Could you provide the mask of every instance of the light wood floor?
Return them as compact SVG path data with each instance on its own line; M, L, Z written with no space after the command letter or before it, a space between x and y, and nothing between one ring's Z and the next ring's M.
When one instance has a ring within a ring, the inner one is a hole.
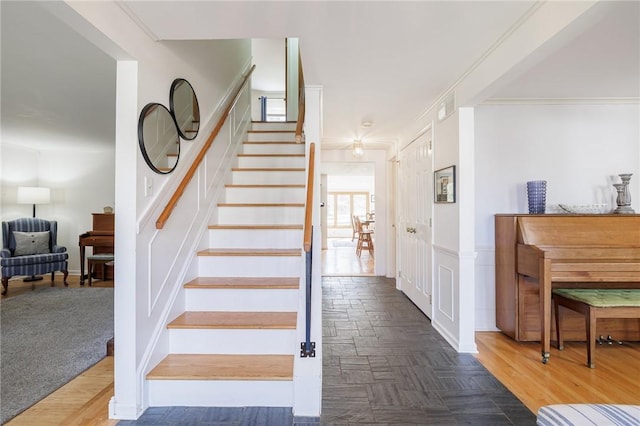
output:
M558 403L607 403L640 404L640 342L622 345L598 346L596 350L596 369L589 369L586 365L586 348L584 343L568 342L565 350L560 352L552 348L550 361L546 366L540 362L539 343L518 343L498 332L480 332L475 334L479 352L476 358L534 413L543 405ZM58 425L86 425L107 426L116 425L117 421L108 419L108 403L113 394L113 357L107 357L92 368L9 422L9 426L31 425L35 426ZM11 297L31 289L30 285L12 283L9 289ZM69 277L70 286L77 286L77 277ZM97 281L96 285L109 286L110 282Z
M352 242L350 238L328 239L328 249L322 251L322 275L327 276L350 276L354 275L369 276L373 276L375 269L375 257L366 250L362 252L360 258L355 254L357 240Z
M550 359L547 365L541 364L540 344L536 342L518 343L501 333L493 332L477 332L476 339L478 350L477 359L501 382L535 414L541 406L560 403L612 403L640 405L640 342L634 342L621 345L597 345L595 353L596 369L587 368L586 344L582 342L566 342L564 351L559 351L552 346Z

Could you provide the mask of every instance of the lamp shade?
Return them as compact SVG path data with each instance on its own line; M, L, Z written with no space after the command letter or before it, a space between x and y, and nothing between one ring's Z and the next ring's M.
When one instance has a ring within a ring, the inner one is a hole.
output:
M50 202L50 188L40 187L18 187L17 196L17 204L46 204Z

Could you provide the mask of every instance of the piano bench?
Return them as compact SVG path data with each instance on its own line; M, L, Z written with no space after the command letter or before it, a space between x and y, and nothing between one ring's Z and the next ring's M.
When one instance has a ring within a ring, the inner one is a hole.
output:
M598 318L623 318L640 319L640 289L568 289L561 288L553 290L552 294L556 321L557 342L559 351L563 349L563 341L561 323L560 305L584 315L586 324L587 359L587 365L591 368L595 368L596 323Z
M106 264L114 261L114 254L108 254L96 254L87 256L88 270L88 285L92 287L92 278L94 270L94 266L100 265L102 268L102 277L106 277Z

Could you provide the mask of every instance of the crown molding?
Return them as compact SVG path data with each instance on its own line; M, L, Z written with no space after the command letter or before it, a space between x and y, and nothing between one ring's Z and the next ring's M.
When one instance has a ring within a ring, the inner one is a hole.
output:
M152 31L133 10L129 5L122 1L115 1L116 4L148 37L155 41L160 41L159 36Z
M454 93L455 97L455 89L490 56L541 8L546 1L537 1L508 28L492 45L483 52L481 56L477 59L450 85L436 98L434 102L430 105L417 116L417 120L420 120L427 116L435 108L442 103L449 94Z
M640 97L594 97L592 98L490 98L481 103L480 105L635 105L640 104Z

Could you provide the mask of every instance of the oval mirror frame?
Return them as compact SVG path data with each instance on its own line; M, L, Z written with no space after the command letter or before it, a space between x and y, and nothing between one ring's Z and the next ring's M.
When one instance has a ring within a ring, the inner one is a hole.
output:
M177 78L172 83L170 90L170 108L180 135L184 140L194 140L198 133L200 124L200 119L199 104L194 90L190 83L185 79L181 78Z
M172 114L164 105L157 103L148 103L143 109L140 114L138 125L138 136L141 152L146 162L153 171L160 174L167 174L172 172L177 165L179 159L180 149L180 137Z

